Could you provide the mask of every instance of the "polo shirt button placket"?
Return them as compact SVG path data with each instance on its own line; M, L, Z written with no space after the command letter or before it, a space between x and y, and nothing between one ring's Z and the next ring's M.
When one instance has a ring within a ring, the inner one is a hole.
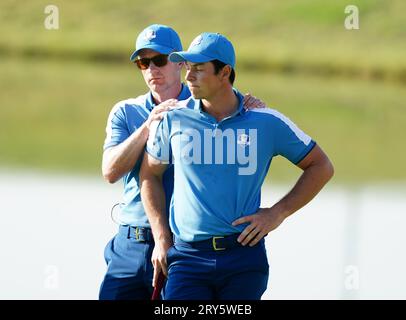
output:
M218 124L213 124L213 137L219 136L221 135L220 130L218 127Z

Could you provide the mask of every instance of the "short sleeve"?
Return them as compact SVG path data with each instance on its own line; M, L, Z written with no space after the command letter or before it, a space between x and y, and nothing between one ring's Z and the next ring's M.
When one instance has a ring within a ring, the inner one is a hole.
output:
M111 111L107 121L106 130L106 137L104 143L104 147L103 145L104 150L108 148L119 144L128 138L130 134L127 124L124 109L121 104L116 104Z
M149 137L146 146L146 152L156 159L161 161L163 163L171 163L171 157L170 134L170 128L168 120L168 116L165 116L160 122L156 121L151 124Z
M312 138L305 133L294 123L288 118L282 114L276 111L273 111L273 115L275 116L275 129L274 140L275 150L276 154L280 155L286 158L293 163L296 164L303 160L309 152L313 149L316 144L312 139Z

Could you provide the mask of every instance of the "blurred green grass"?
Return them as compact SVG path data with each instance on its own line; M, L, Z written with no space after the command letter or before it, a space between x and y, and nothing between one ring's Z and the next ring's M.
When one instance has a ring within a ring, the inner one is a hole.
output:
M121 0L110 2L92 0L86 1L52 1L59 9L60 29L51 31L44 28L45 8L50 2L37 0L24 3L12 0L3 0L0 5L0 27L2 34L0 41L0 53L27 56L56 56L86 59L127 59L137 33L150 23L161 23L170 25L180 32L185 47L202 31L213 31L225 33L238 48L237 66L241 68L274 69L285 71L324 72L362 77L381 77L406 81L406 21L404 17L406 2L402 0L355 0L350 3L360 8L360 30L349 31L344 28L345 8L349 3L345 0L326 1L318 0L304 0L274 1L252 0L248 3L244 0L227 0L219 2L203 2L180 0L147 2L143 1Z
M406 171L402 169L406 159L404 144L406 122L405 92L406 68L406 22L404 18L406 1L359 0L350 2L360 8L360 30L348 31L343 26L347 1L271 1L253 0L249 2L238 0L232 1L197 3L184 0L146 2L123 0L113 2L87 1L52 1L60 10L60 29L49 31L44 28L44 9L49 3L45 1L22 2L3 0L0 5L0 120L0 166L13 167L29 167L60 171L99 174L106 120L111 108L117 101L144 93L146 88L139 71L128 61L137 33L152 22L172 25L181 34L185 48L197 34L203 31L217 31L225 34L234 42L237 53L237 74L236 87L245 92L251 92L288 116L310 135L327 151L336 168L335 182L362 183L373 181L406 180ZM276 158L269 178L281 181L293 181L299 171L282 159Z
M31 61L16 59L8 59L0 61L2 90L1 101L0 118L5 120L0 128L0 163L15 166L25 166L48 169L99 173L106 120L109 112L116 101L145 93L145 85L138 70L131 63L115 64L89 64L73 61L64 62L54 61ZM237 72L236 87L245 92L250 92L264 100L272 107L284 113L315 139L328 153L335 165L337 182L360 182L380 180L397 180L406 178L403 168L406 158L403 140L405 136L406 114L404 104L406 93L403 86L387 83L354 81L339 79L322 79L315 77L243 72ZM271 177L277 180L293 179L299 172L283 160L276 160Z

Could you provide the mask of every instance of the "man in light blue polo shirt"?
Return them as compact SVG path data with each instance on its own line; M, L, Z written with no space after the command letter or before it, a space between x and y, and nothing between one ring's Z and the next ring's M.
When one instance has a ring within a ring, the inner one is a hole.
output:
M138 66L150 91L144 95L118 102L113 108L107 121L106 136L104 147L102 171L106 180L113 183L122 178L124 185L124 195L123 204L118 214L119 230L117 234L107 245L105 249L105 258L107 265L107 271L100 289L99 298L105 300L137 299L150 300L153 289L152 284L153 269L151 258L154 243L148 220L141 202L139 183L139 172L145 146L149 133L151 123L162 118L163 114L173 106L177 100L187 99L190 95L190 91L181 81L181 69L184 63L173 63L168 61L168 54L174 51L182 50L181 40L176 32L168 26L155 24L144 29L138 36L136 42L136 49L131 56L130 60ZM163 177L163 181L168 204L172 193L173 185L173 168L168 168Z
M187 51L171 53L170 60L175 63L186 61L187 69L186 80L193 97L179 104L181 108L168 112L151 135L147 144L148 155L144 158L140 174L142 186L141 193L144 204L157 244L155 248L155 272L169 273L164 299L260 299L266 289L269 269L263 238L278 226L289 216L309 202L321 189L333 175L333 168L328 158L317 144L290 120L276 110L264 109L246 111L242 106L242 95L233 90L235 59L234 49L230 41L220 34L204 33L194 39ZM273 157L281 155L302 169L303 173L291 191L271 208L260 208L261 188ZM167 225L162 190L162 176L169 163L173 163L175 176L174 192L170 209L170 227L175 239L174 247Z
M139 182L139 171L145 145L149 134L151 123L156 120L160 120L167 111L179 100L187 99L190 95L190 91L181 81L181 69L184 63L173 63L168 60L168 54L174 51L182 50L181 40L176 32L170 27L158 24L154 24L144 29L138 36L136 42L136 48L130 58L139 68L150 91L144 95L118 102L113 108L107 121L106 136L104 147L102 171L106 180L113 184L121 178L124 184L124 196L122 207L118 214L119 230L117 234L107 245L105 249L105 259L107 263L107 271L100 289L99 299L150 299L153 288L151 284L153 277L153 266L151 260L151 256L154 245L153 236L141 200ZM166 199L165 212L170 210L168 209L173 188L173 168L169 167L163 176L164 192ZM247 107L260 106L262 102L250 96L246 96L245 103Z

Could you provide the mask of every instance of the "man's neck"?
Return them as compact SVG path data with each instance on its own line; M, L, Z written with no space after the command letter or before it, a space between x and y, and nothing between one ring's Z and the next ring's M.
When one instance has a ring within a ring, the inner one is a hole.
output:
M217 121L220 121L227 117L231 115L238 109L239 105L239 101L232 88L232 87L222 90L221 90L216 93L216 95L207 99L202 99L202 107L204 111L216 118Z
M169 99L178 99L176 98L180 95L182 88L182 83L180 82L172 86L161 92L153 91L151 91L153 99L156 105L157 105Z

